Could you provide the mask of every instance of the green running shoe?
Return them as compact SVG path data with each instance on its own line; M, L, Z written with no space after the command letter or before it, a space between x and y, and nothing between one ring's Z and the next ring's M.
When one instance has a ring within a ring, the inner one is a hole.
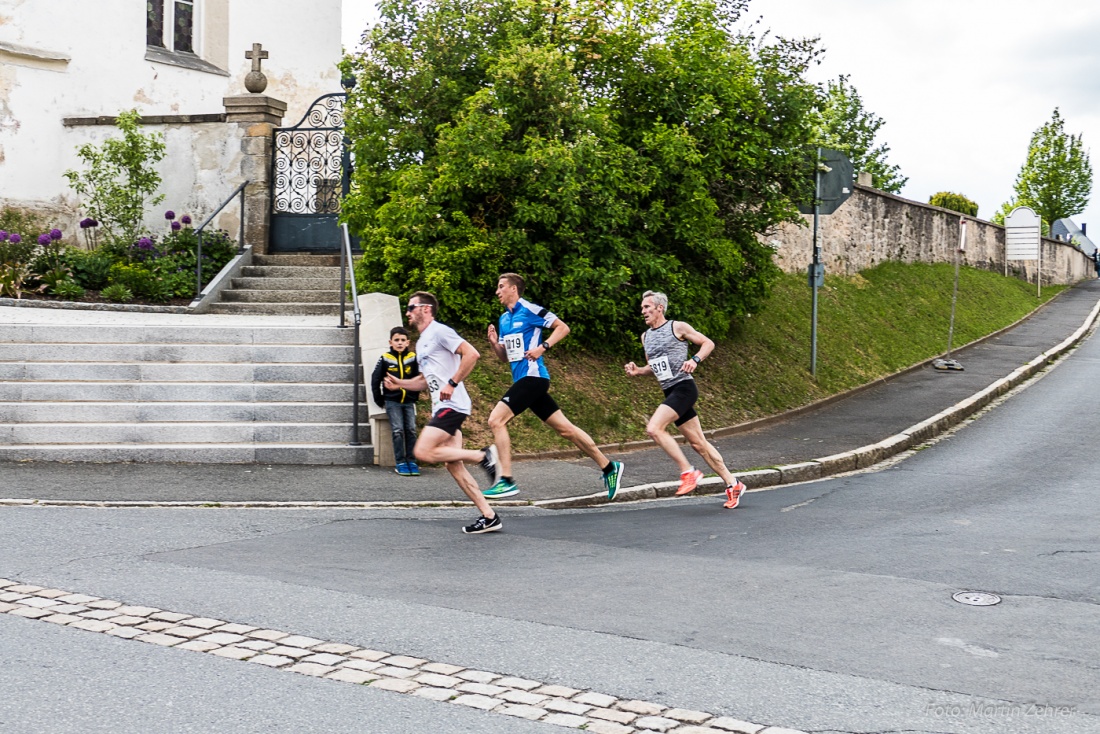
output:
M611 470L603 474L603 480L606 488L609 501L614 499L619 489L621 482L621 478L625 469L623 462L612 461L612 465Z
M490 487L482 491L483 496L490 499L495 499L513 496L519 493L519 487L514 483L501 478L494 484Z

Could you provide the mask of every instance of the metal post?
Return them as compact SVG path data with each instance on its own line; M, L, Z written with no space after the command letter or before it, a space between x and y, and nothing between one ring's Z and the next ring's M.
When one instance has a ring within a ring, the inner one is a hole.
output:
M353 427L352 440L348 445L355 446L361 446L359 421L360 411L359 388L360 383L359 378L361 370L360 335L360 325L357 320L354 330L354 355L353 360L355 377L354 382L353 405Z
M244 235L245 229L245 219L246 215L245 202L245 187L240 188L240 219L238 245L238 254L243 254L245 247Z
M346 248L342 242L340 250L340 321L339 328L346 328L346 311L345 307L346 301L346 294L347 286L346 281L347 261Z
M196 298L200 297L202 290L202 245L203 231L201 226L197 233L196 264Z
M817 277L820 260L819 222L820 212L821 160L821 150L819 147L816 152L815 167L813 253L812 269L810 278L812 286L811 344L811 375L816 377L817 333L817 314L818 306Z
M963 365L952 357L953 339L953 330L956 312L957 295L959 282L960 262L965 249L966 235L966 218L960 218L960 238L955 257L955 269L953 290L946 357L933 360L932 365L934 369L942 371L964 371Z

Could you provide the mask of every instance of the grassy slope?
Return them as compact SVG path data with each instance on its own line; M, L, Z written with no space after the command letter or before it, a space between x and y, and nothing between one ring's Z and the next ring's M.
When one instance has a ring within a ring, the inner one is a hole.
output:
M718 428L781 412L856 386L942 353L946 348L953 279L952 265L887 263L852 277L830 276L819 293L817 380L810 377L810 291L802 275L783 275L764 311L735 326L697 373L701 395L699 405L704 429ZM663 397L654 379L627 377L620 366L627 361L643 362L640 344L635 352L611 357L582 352L567 341L548 358L553 395L571 421L588 431L599 444L643 439L646 420ZM954 345L959 346L1013 323L1062 290L1056 286L1044 287L1040 302L1032 285L988 271L961 270ZM474 414L463 428L470 447L492 442L486 423L489 412L511 382L506 365L491 358L483 332L463 334L482 352L482 359L467 383L474 401ZM513 449L517 454L572 447L527 413L512 422ZM421 424L426 420L427 405L421 402ZM673 293L669 316L675 317L675 297ZM639 315L638 331L645 328Z

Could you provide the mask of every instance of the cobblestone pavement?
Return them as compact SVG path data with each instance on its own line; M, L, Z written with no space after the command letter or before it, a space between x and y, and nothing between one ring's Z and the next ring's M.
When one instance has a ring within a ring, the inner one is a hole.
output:
M219 656L333 681L356 684L514 717L603 734L804 734L794 730L737 720L704 712L666 706L656 702L620 699L608 694L537 681L331 641L144 606L0 579L0 613L151 644Z

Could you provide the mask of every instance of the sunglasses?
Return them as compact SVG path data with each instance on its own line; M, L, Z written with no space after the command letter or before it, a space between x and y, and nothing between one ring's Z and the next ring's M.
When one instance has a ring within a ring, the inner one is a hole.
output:
M417 308L421 306L425 306L430 304L409 304L405 310L406 313L412 312Z

